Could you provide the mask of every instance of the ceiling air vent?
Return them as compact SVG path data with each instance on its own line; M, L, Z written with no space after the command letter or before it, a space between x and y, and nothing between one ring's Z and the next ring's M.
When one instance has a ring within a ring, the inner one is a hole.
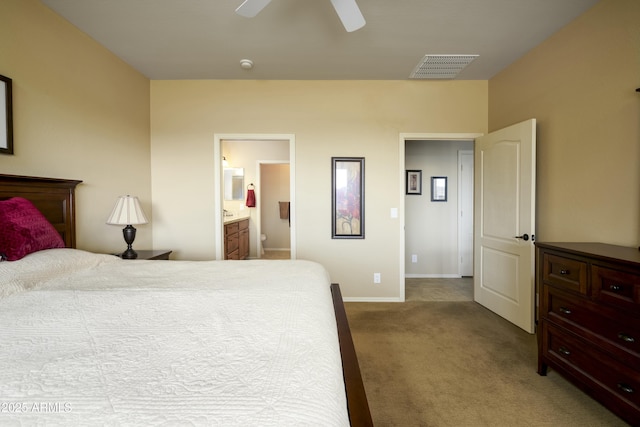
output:
M453 79L470 63L478 57L478 55L426 55L414 69L409 78L412 79Z

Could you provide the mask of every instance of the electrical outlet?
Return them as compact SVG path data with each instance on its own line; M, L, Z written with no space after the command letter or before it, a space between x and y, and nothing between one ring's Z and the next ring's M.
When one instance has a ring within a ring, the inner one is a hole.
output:
M418 262L417 259L417 254L412 254L411 258L411 262L413 263L417 263Z
M381 274L379 273L374 273L374 275L373 280L375 284L377 284L381 283Z

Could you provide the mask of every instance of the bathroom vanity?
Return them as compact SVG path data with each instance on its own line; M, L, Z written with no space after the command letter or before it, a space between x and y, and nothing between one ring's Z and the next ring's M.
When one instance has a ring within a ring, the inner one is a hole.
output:
M224 260L242 260L247 258L249 254L249 218L244 217L243 217L226 220L224 224Z

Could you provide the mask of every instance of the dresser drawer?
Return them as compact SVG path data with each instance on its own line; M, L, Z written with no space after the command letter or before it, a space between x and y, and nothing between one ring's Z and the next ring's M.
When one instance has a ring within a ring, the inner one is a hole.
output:
M552 322L564 327L577 334L583 335L587 338L608 351L614 354L622 361L640 367L640 326L635 318L623 316L617 313L601 309L597 305L561 291L549 286L545 285L543 291L542 299L545 311L542 315L546 317Z
M593 298L621 308L633 311L640 313L640 275L629 273L595 265L592 265L592 280Z
M640 409L640 372L632 369L570 334L550 324L543 322L543 351L546 357L562 369L569 372L589 389L594 390L599 395L609 401L616 401L616 405L623 404L624 408L623 412L637 413Z
M548 253L544 253L542 261L543 275L543 281L549 284L586 295L588 290L587 285L587 263L582 261Z

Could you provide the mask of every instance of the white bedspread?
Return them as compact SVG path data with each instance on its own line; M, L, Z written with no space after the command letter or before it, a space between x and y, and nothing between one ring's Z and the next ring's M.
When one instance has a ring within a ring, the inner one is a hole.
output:
M320 264L304 261L123 261L113 257L66 249L55 249L32 254L19 261L0 263L0 286L12 289L0 299L0 425L108 425L335 426L348 425L344 383L328 274ZM76 267L73 273L62 259L73 259ZM45 275L38 265L50 271Z

